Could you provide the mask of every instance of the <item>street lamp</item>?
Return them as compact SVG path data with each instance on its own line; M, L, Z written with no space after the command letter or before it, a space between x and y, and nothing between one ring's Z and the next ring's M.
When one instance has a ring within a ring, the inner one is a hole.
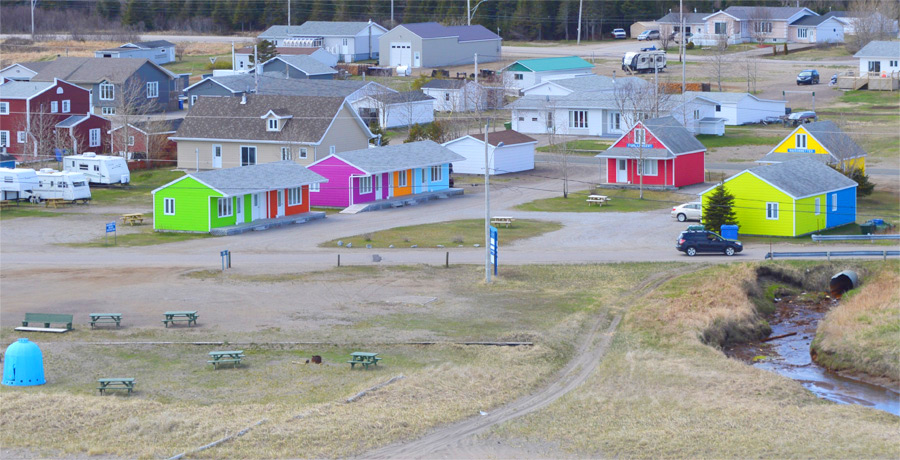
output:
M470 0L467 0L467 25L471 25L471 19L474 15L478 7L487 0L482 0L478 2L474 8L470 8Z
M489 143L488 136L488 126L486 123L485 128L485 167L484 171L485 194L485 222L484 226L485 234L485 279L486 283L491 283L491 258L490 235L490 212L489 189L489 164L488 147ZM495 149L504 146L504 142L499 142Z

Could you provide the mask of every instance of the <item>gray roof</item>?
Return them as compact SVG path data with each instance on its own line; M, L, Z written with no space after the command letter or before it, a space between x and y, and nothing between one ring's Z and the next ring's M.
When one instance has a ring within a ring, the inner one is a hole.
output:
M791 23L790 25L797 26L817 26L826 20L830 19L830 16L825 16L807 15Z
M185 175L194 178L208 185L229 196L240 195L263 191L297 187L310 184L327 182L327 179L303 166L290 161L281 161L279 162L269 163L189 173Z
M55 126L61 128L69 128L89 117L89 115L73 115L68 117L62 121L56 124Z
M606 91L613 90L618 86L632 85L644 87L650 84L647 81L638 77L619 77L615 79L606 76L591 74L591 75L555 80L546 80L546 82L550 82L574 91Z
M262 39L273 38L288 38L294 36L354 36L366 28L369 22L307 21L301 25L296 26L276 25L272 26L257 37ZM372 23L379 27L377 23Z
M447 26L434 22L427 22L423 23L401 24L401 26L418 36L424 39L433 38L457 37L459 42L486 40L501 40L501 38L493 32L480 25L460 26Z
M188 113L174 137L180 138L252 140L259 141L316 143L320 141L346 100L342 97L311 97L250 94L246 96L246 104L241 104L242 97L201 97ZM291 119L283 120L285 124L281 131L271 132L266 130L266 122L260 118L271 110L281 115L290 115Z
M51 81L56 78L75 83L98 83L105 80L119 84L123 83L130 77L142 66L148 63L160 69L174 79L174 76L170 72L154 64L146 59L132 58L125 58L113 59L89 57L60 57L45 66L33 77L31 81Z
M696 13L690 12L688 13L684 13L684 20L686 24L696 24L705 23L705 17L714 13ZM671 12L656 21L657 23L674 24L680 24L681 20L681 15L676 12Z
M748 171L782 190L795 198L800 198L855 186L857 183L830 167L818 161L808 158L800 158L794 160L751 168Z
M706 150L705 146L699 141L681 124L673 116L671 116L643 120L643 125L675 155L702 150Z
M900 41L871 41L856 53L853 57L860 58L889 58L900 59Z
M846 134L832 121L819 121L803 125L804 128L818 140L820 144L830 152L835 159L839 161L858 157L866 155L866 151L861 148L855 141Z
M307 79L287 79L282 76L276 77L271 73L262 73L259 78L259 89L256 94L333 97L346 97L369 84L377 83L355 80L329 80ZM212 76L204 80L215 82L236 93L253 92L255 88L255 77L251 74L240 74L238 75Z
M145 132L152 130L151 135L160 132L168 133L171 132L176 132L183 122L184 118L171 119L154 121L134 122L129 124Z
M466 159L432 140L425 140L416 142L343 152L334 154L337 157L369 174L388 172L438 165Z
M56 84L52 81L48 82L16 81L9 81L0 85L0 96L4 99L25 99L46 90Z
M406 103L433 100L434 98L419 90L420 91L398 92L381 92L371 95L376 100L384 103L391 104Z
M459 89L465 86L467 82L466 80L458 79L432 79L423 85L422 88L429 89Z
M147 48L172 47L176 46L175 44L166 40L151 40L153 41L135 42L129 43L140 47Z
M759 160L754 161L757 163L781 163L786 161L790 161L802 158L808 158L816 160L825 164L827 164L830 159L829 155L818 154L810 153L812 154L782 153L770 152Z
M768 7L746 6L730 6L723 11L741 20L749 20L755 18L759 9L763 10L765 19L770 20L787 20L792 16L807 9L803 7Z
M337 74L337 71L318 60L308 55L279 55L263 63L261 67L265 70L266 65L274 60L280 60L288 64L309 75L318 75Z
M4 70L14 65L20 65L34 72L38 72L45 67L54 61L28 61L26 62L21 62L15 63L2 69Z
M599 158L620 158L624 157L629 158L640 158L641 156L645 159L668 159L675 158L675 156L665 149L647 148L643 149L622 147L610 147L602 153L595 156Z

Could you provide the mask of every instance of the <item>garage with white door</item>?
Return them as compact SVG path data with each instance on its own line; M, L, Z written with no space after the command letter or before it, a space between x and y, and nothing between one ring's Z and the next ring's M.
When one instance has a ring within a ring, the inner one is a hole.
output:
M412 49L411 42L390 42L390 57L389 64L391 67L402 66L410 66L412 62Z

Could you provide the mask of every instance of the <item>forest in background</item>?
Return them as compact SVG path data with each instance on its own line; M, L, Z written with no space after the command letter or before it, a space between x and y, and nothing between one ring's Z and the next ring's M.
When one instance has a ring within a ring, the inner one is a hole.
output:
M84 33L84 29L97 30L128 30L136 32L160 30L199 33L226 33L262 31L272 25L287 24L287 0L38 0L34 26L39 33ZM577 32L579 0L488 0L480 5L472 21L500 34L506 40L574 40ZM591 40L606 37L614 27L626 28L636 21L654 20L678 8L678 2L669 0L588 0L583 2L582 22L582 39ZM291 23L297 25L309 20L330 21L363 21L371 19L387 28L391 28L391 0L291 0ZM394 0L394 23L437 22L449 25L466 24L466 0ZM30 33L30 13L28 0L0 0L0 13L3 17L0 33ZM713 11L735 5L796 6L796 1L702 1L685 1L685 11ZM826 12L830 9L847 10L849 1L812 0L798 3L820 13ZM479 1L471 0L472 7Z

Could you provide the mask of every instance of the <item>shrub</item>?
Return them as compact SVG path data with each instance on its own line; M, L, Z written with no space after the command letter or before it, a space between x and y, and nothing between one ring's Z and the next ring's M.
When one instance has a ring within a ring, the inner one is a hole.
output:
M693 42L691 41L690 41L685 44L685 48L689 50L694 49L695 46Z
M464 240L462 236L457 236L452 239L452 241L453 243L458 244L463 244L464 242Z
M371 233L366 233L362 234L362 239L363 237L364 241L369 242L372 240L373 236L373 234Z

